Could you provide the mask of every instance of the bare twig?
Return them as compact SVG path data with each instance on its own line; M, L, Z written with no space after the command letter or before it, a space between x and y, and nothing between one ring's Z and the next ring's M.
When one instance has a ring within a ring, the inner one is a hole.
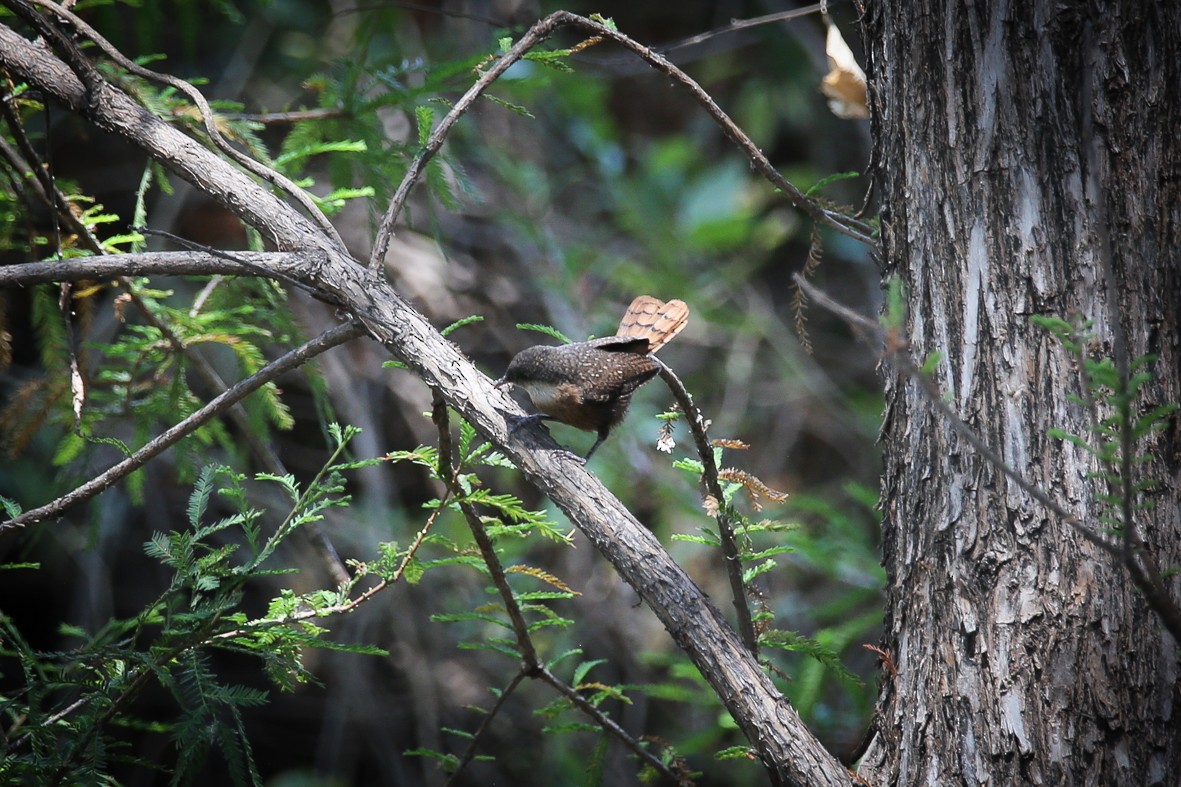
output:
M322 352L359 336L364 332L357 324L349 322L336 326L284 355L228 389L188 417L162 433L130 456L94 478L48 504L31 510L0 524L0 531L35 523L53 517L101 492L213 418L225 409L289 370L296 368Z
M807 6L764 15L750 19L732 21L730 25L708 31L704 33L683 39L671 44L652 48L662 54L667 54L676 50L702 43L710 39L739 31L777 22L790 21L821 12L824 4L818 3Z
M741 637L753 656L758 657L759 647L747 598L740 552L738 548L731 516L726 505L719 479L719 470L707 435L704 419L684 385L670 367L657 359L661 368L660 375L672 392L686 418L704 468L703 479L710 494L717 502L716 518L733 603Z
M483 737L511 694L515 691L526 676L526 671L522 669L516 673L505 689L501 691L490 709L484 713L484 717L477 729L472 735L467 746L464 751L458 758L455 766L445 783L445 787L453 784L455 780L463 771L473 758Z
M373 4L354 3L349 7L341 7L335 14L342 15L372 11L374 7L382 8L389 6L408 9L429 14L434 14L445 17L475 21L495 28L509 28L512 22L506 18L502 18L481 14L462 11L432 3L423 3L403 2L396 0L389 2L382 0L382 2Z
M293 110L284 112L264 113L247 113L225 114L227 118L235 120L243 120L264 125L282 125L293 124L306 121L335 119L348 116L345 110L336 108L314 108L316 109Z

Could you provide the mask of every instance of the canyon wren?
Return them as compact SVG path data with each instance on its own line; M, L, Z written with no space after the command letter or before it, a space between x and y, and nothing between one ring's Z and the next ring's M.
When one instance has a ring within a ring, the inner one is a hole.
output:
M539 412L521 419L511 426L510 435L522 427L544 420L554 420L583 430L597 432L597 439L585 456L586 461L604 441L613 427L623 420L635 390L658 374L661 365L652 355L685 328L690 310L683 301L673 300L666 303L650 296L639 296L629 306L615 335L589 341L556 346L534 346L521 351L511 361L504 376L494 383L498 389L510 384L525 390Z

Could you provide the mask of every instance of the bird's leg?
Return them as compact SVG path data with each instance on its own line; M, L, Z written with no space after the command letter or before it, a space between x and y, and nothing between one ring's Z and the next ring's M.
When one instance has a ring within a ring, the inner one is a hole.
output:
M590 459L591 456L600 445L604 442L608 435L610 430L610 426L599 430L597 439L583 459L584 462Z

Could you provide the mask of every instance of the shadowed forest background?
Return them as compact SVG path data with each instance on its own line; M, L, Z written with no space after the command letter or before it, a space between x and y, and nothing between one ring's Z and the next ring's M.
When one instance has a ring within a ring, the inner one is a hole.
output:
M550 324L575 341L611 333L633 295L684 299L692 309L689 327L660 355L684 381L717 437L748 443L722 460L790 496L761 510L740 494L747 516L784 521L763 544L791 548L757 579L756 607L807 639L764 654L778 668L776 682L829 749L847 763L858 748L874 697L880 622L882 574L876 548L881 394L874 358L840 322L815 307L798 308L792 276L811 263L811 282L865 314L878 312L879 276L866 248L811 224L769 187L688 94L617 47L602 43L563 60L569 71L519 62L461 122L400 223L387 263L391 283L438 328L479 314L448 337L488 375L497 378L518 349L550 340L517 324ZM782 8L770 3L588 4L321 4L280 2L207 5L181 2L81 7L78 12L130 57L193 82L274 157L288 154L319 195L336 188L373 189L341 202L332 220L355 258L366 260L375 224L416 148L421 106L443 115L498 44L556 8L610 17L627 36L659 49ZM0 572L2 613L37 651L65 651L115 618L132 616L170 587L173 572L144 552L154 533L180 529L202 467L216 463L255 473L260 451L273 453L300 483L312 482L332 451L329 422L359 426L349 455L364 460L436 442L429 391L374 342L335 349L281 381L271 400L247 404L250 435L229 420L59 519L0 538L0 560L41 566ZM462 750L515 668L491 643L506 634L469 613L492 601L484 574L438 548L437 564L330 623L330 640L382 649L373 655L310 649L303 656L308 679L281 692L250 655L215 651L207 668L223 682L267 691L267 703L241 707L241 722L265 784L443 784L437 761ZM541 569L578 594L550 605L566 621L536 635L551 658L576 648L587 693L628 732L672 749L701 784L759 784L764 778L757 763L714 755L745 740L660 624L552 506L549 512L570 543L538 535L498 540L504 562ZM826 71L825 28L816 15L717 35L667 51L757 143L794 185L854 211L867 199L868 124L834 118L817 86ZM57 289L1 291L12 359L0 373L4 457L0 493L29 509L50 500L121 458L116 445L74 438L69 389L51 309ZM142 153L53 107L25 117L33 140L65 193L90 195L112 219L99 236L127 234L138 222L217 249L247 249L254 242L236 217L176 179L153 179L135 216L146 160ZM696 539L710 524L696 473L672 463L693 453L683 424L671 456L655 449L670 394L659 382L641 389L628 417L588 465L728 613L728 589L720 552ZM605 784L636 784L638 767L625 749L566 707L541 681L522 684L485 733L461 784L578 784L597 773ZM105 352L136 320L111 287L76 288L73 328L91 389L94 434L137 445L171 423L164 394L178 384L209 394L181 365L141 379L151 348ZM186 311L209 297L262 329L246 338L211 332L194 346L228 381L245 376L244 341L269 357L334 323L333 309L292 287L284 294L254 280L154 279L152 301ZM419 463L390 461L346 473L352 506L329 511L320 528L344 559L372 560L381 542L410 542L440 491ZM143 727L116 731L110 772L126 784L165 783L174 764L175 698L159 686L134 700ZM245 586L243 607L256 616L286 587L298 593L332 585L314 549L302 538L285 540L267 568L294 569ZM54 227L47 211L20 202L6 170L5 263L37 259ZM511 469L490 467L478 474L494 491L515 493L531 511L548 501ZM278 526L288 501L274 484L246 482L264 531ZM455 514L440 518L433 532L462 558L468 529ZM201 783L223 783L233 769L215 749L194 776ZM584 453L593 436L552 425L558 443ZM831 9L851 46L860 51L852 6ZM0 687L7 693L22 668L10 648L0 661ZM550 45L570 46L586 37L563 31ZM327 142L364 142L341 152Z

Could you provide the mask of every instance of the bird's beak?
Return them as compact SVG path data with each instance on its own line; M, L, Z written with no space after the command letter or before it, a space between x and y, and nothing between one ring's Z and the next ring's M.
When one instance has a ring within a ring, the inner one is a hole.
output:
M511 386L512 384L508 382L506 378L502 377L497 380L493 383L494 388L501 389L507 386Z

